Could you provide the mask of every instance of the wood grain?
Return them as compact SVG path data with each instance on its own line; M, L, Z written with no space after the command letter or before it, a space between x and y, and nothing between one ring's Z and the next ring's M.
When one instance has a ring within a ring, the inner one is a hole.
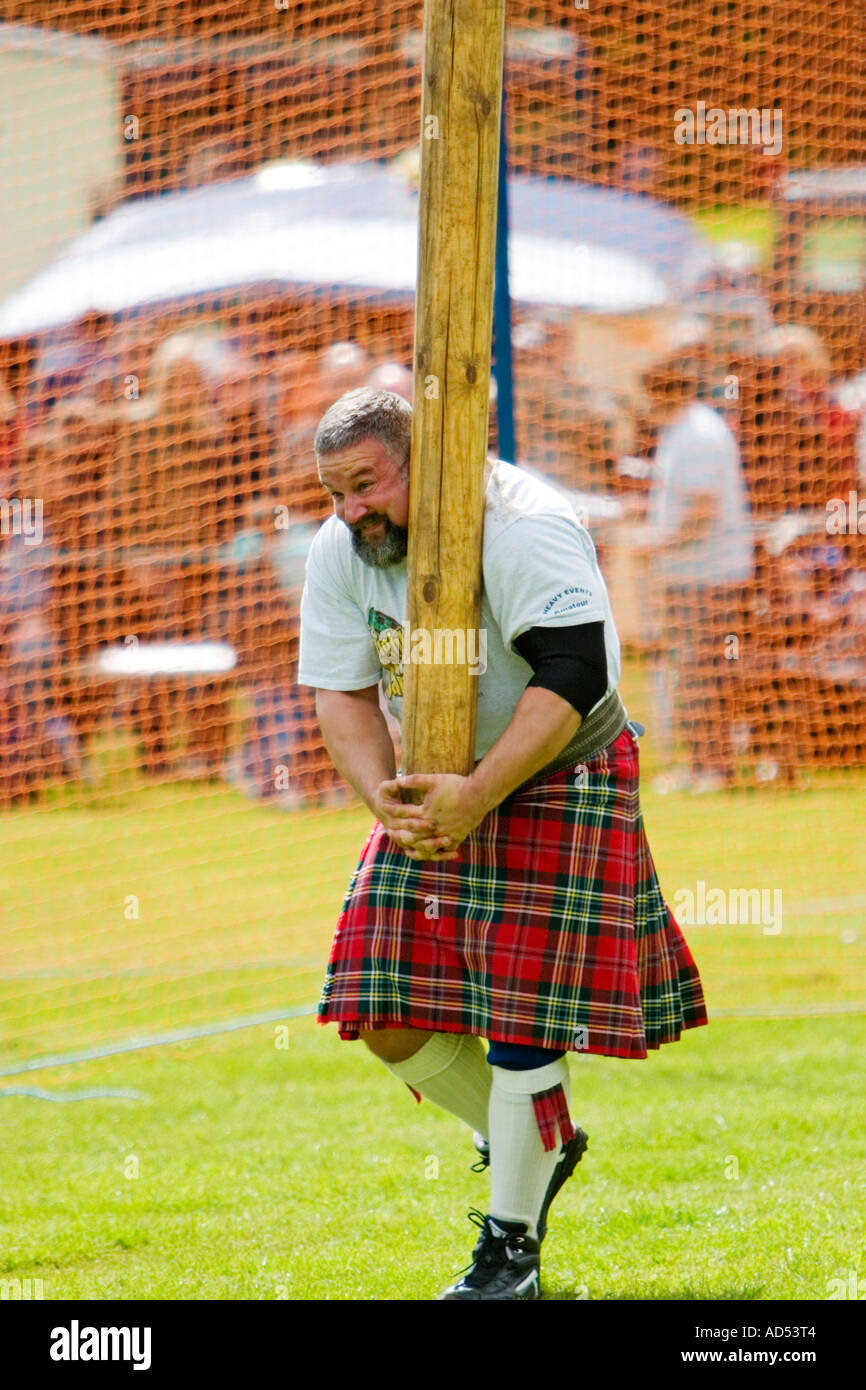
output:
M404 651L403 768L410 772L470 772L474 766L477 678L470 670L471 632L477 632L480 619L484 473L487 448L498 164L505 0L426 0L422 104L418 279L417 283L408 565L408 621L412 632L462 634L464 660L460 660L460 637L440 640L439 659L424 661L424 638L412 643L421 660Z

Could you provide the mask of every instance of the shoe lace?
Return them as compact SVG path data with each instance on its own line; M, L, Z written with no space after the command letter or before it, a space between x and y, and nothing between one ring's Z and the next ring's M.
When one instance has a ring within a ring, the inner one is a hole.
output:
M471 1209L468 1214L469 1221L481 1230L481 1234L473 1250L472 1259L469 1264L457 1272L457 1277L466 1275L465 1283L471 1287L485 1282L484 1273L500 1265L502 1261L498 1247L504 1240L505 1236L497 1236L491 1231L487 1216L478 1209Z
M487 1218L484 1213L477 1209L471 1209L468 1214L468 1218L470 1222L483 1231L485 1231L487 1224Z

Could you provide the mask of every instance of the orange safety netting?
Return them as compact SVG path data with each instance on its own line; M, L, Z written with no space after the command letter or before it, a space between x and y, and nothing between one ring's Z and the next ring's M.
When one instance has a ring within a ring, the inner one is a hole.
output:
M393 274L386 232L362 265L371 201L393 197L397 221L412 201L419 130L421 5L400 0L353 7L321 0L256 5L188 0L85 4L3 0L0 60L17 93L16 157L6 156L6 196L15 218L0 265L0 807L111 772L111 749L123 744L144 777L234 779L254 796L312 803L340 792L315 724L311 693L296 686L299 596L306 545L328 508L315 476L312 435L323 409L345 389L372 381L406 391L414 325L411 293ZM861 92L866 60L862 0L838 0L830 9L799 0L547 3L509 3L506 71L509 163L514 176L512 274L516 422L519 460L582 495L628 652L646 661L659 740L671 768L732 782L794 781L807 765L863 763L866 752L866 445L860 423L866 355L866 125ZM663 485L654 451L671 406L686 409L693 389L727 424L748 500L751 555L741 566L666 571L653 520ZM237 660L230 670L117 674L104 654L157 644L226 643ZM305 219L343 224L327 265L313 268L296 228ZM550 262L561 267L562 297L533 280L531 247L546 237ZM236 264L208 249L222 219L238 229ZM267 190L296 190L294 209L268 213ZM39 288L47 264L65 255L67 275ZM67 252L74 238L91 236L79 265ZM250 197L247 221L231 222L238 196Z

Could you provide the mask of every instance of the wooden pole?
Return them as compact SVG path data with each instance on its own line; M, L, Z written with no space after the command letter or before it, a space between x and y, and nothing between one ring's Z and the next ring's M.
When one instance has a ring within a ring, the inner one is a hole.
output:
M419 247L416 314L408 556L407 634L404 629L403 768L408 772L471 772L474 762L478 663L473 674L471 656L484 650L477 643L481 596L481 556L487 440L505 0L425 0L419 208Z

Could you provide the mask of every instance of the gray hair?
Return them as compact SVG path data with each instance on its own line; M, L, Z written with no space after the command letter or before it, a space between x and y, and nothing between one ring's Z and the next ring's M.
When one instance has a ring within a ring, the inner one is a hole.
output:
M317 428L314 445L317 456L321 457L353 447L365 439L371 438L380 441L403 472L408 470L411 441L412 407L405 399L393 392L363 387L346 392L333 403L324 414Z

